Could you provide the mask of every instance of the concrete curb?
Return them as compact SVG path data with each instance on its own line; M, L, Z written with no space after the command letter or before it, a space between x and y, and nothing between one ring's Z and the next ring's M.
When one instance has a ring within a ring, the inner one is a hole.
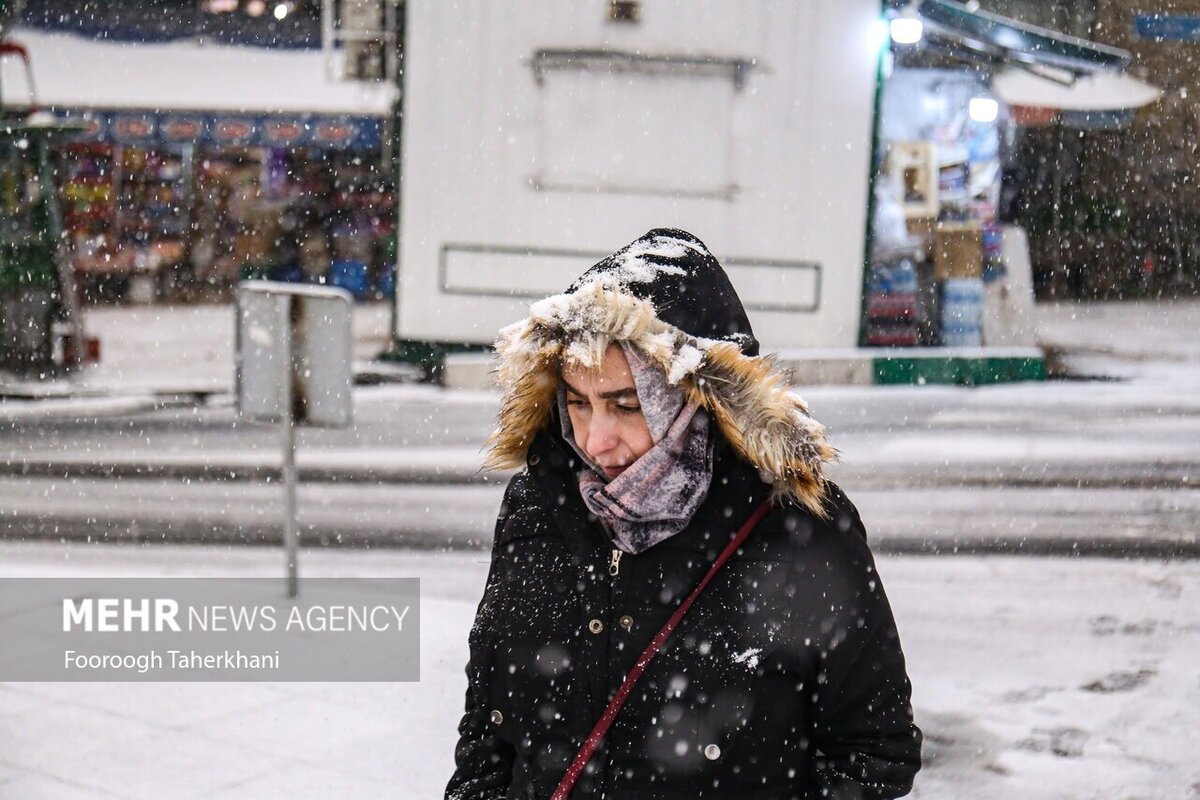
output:
M189 462L78 461L64 460L60 461L0 463L0 477L19 477L186 480L213 481L275 482L281 479L280 466L270 463L234 462ZM483 485L505 484L512 473L484 473L479 467L449 464L443 467L431 468L423 464L406 465L388 464L383 465L329 466L299 464L298 481L310 483L353 483Z
M954 538L943 541L924 537L883 535L871 542L872 549L876 554L949 556L998 555L1021 555L1035 557L1090 557L1124 559L1190 560L1200 558L1200 540L1139 539L1130 537L1118 537L1109 539L1031 538Z
M133 544L186 544L262 546L282 546L281 526L259 523L237 524L221 520L89 519L80 517L8 516L0 519L0 541L80 541L126 546ZM1124 536L1104 538L1004 537L934 537L887 533L885 528L870 537L871 548L876 554L938 556L1014 555L1036 557L1076 557L1157 560L1200 560L1200 540L1140 538ZM492 531L455 530L452 526L411 528L400 531L344 529L302 524L300 533L303 547L377 548L427 550L487 550Z
M969 348L839 348L780 351L774 354L780 366L791 373L793 381L799 386L840 385L917 385L936 384L973 386L1022 381L1045 381L1047 373L1044 352L1037 347L987 347ZM478 390L495 388L496 361L490 352L448 354L444 357L442 383L446 388Z
M0 425L6 424L15 426L27 421L41 422L51 420L76 419L95 419L201 405L209 396L201 393L171 393L159 395L155 394L104 395L82 394L72 396L31 398L16 396L0 397Z
M1039 464L1035 470L1027 463L858 464L853 469L839 464L828 474L847 489L895 489L1017 487L1031 488L1200 490L1200 461L1083 464L1075 463ZM206 461L194 455L178 459L36 459L0 462L0 477L17 477L190 480L203 481L275 481L281 477L277 460L250 456L231 460L219 457ZM307 456L319 461L321 451L300 454L299 481L310 483L363 483L441 485L503 485L514 472L483 472L477 452L464 450L462 454L450 454L441 463L431 464L429 457L415 457L407 464L403 455L389 454L378 462L304 463Z

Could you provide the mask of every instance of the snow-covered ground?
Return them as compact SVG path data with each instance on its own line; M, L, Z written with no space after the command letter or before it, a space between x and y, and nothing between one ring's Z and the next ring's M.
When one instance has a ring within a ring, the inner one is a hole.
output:
M124 413L133 407L153 408L163 395L197 392L226 394L233 390L234 316L232 304L184 306L98 306L86 310L87 333L101 339L101 361L59 381L22 381L0 374L0 387L37 397L77 399L52 402L0 398L0 421ZM1038 342L1049 350L1052 362L1072 376L1118 379L1170 396L1200 384L1200 340L1187 334L1200 328L1200 299L1114 303L1049 303L1036 306ZM353 318L354 360L363 366L389 345L390 305L384 302L355 305ZM1061 392L1106 393L1094 384L1081 389L1055 383L989 387L990 393L1016 394L1037 406L1051 405ZM810 387L805 396L833 392L839 397L857 392L948 391L945 387ZM1131 395L1126 391L1108 392L1116 404L1126 402ZM459 392L440 392L450 402ZM101 398L120 397L106 404ZM469 399L480 393L464 392Z
M926 733L925 765L912 796L925 800L1147 800L1195 797L1200 788L1200 685L1195 668L1200 655L1200 564L1073 559L890 556L878 562L898 620L909 663L917 720ZM420 577L422 581L422 680L407 684L133 684L0 684L0 798L216 798L439 797L449 773L465 683L466 637L487 568L483 554L323 551L302 553L302 575ZM61 545L0 543L0 576L282 575L282 556L276 549Z
M829 472L858 503L877 546L897 550L967 548L1110 551L1137 544L1143 553L1198 552L1200 450L1200 339L1185 334L1200 325L1200 301L1039 305L1039 336L1060 362L1089 375L1127 376L1125 380L1026 383L972 388L948 386L802 386L802 393L843 457ZM277 432L269 426L238 425L229 397L137 415L138 405L180 402L178 398L146 395L29 401L0 400L0 529L15 536L94 538L125 535L198 539L272 534L278 519L278 495L266 481L281 459ZM495 392L453 391L412 384L360 387L355 392L355 426L344 431L310 429L300 432L301 523L309 540L439 545L487 539L497 501L495 483L474 485L499 399ZM190 386L226 392L232 377L232 312L228 306L112 307L93 310L90 326L104 341L104 360L75 379L84 388L175 392ZM385 346L389 307L377 303L355 309L357 356L366 358ZM444 495L458 493L462 500L450 525L435 516Z
M23 388L50 395L70 393L75 396L202 392L230 393L234 384L235 314L233 304L201 305L92 306L85 310L86 334L100 339L101 355L100 361L61 381L21 384ZM389 340L390 305L382 303L355 304L352 319L354 341L353 358L358 362L369 361L386 348ZM22 404L8 400L9 415L14 416ZM88 414L91 408L83 404L77 413Z
M1130 800L1200 798L1200 562L1189 561L885 555L879 559L909 658L918 720L927 734L926 765L913 794L923 800L1027 798ZM818 418L834 420L832 432L870 531L929 530L930 516L953 534L1004 524L1027 536L1044 527L1054 536L1162 530L1165 508L1177 535L1194 537L1200 521L1194 497L1200 403L1200 301L1039 306L1039 338L1073 374L1122 379L985 387L816 387L803 391ZM439 797L448 773L465 682L466 635L487 567L481 552L318 549L302 553L302 575L422 577L422 681L407 684L0 684L0 798L281 797ZM233 317L227 307L94 310L90 328L104 339L105 361L76 380L88 392L123 388L127 397L1 403L0 413L85 417L130 412L128 404L162 402L144 393L182 389L229 390ZM0 542L0 576L281 574L283 556L276 548L64 544ZM80 477L53 494L54 506L94 517L106 504L197 509L212 495L223 513L274 514L270 487L240 486L247 502L231 504L220 483L121 494L114 483ZM65 452L54 435L20 443L9 461L98 457L119 461L186 461L183 451L251 468L266 454L216 436L208 451L155 427L145 434L168 437L159 449L129 441L112 454L99 439ZM485 422L494 414L495 395L406 386L361 389L357 396L363 420L410 412L419 423L432 404ZM436 438L364 450L363 464L400 473L431 464L469 473L479 455L474 429L436 430ZM366 483L340 487L305 485L323 500L304 513L378 516L381 526L407 524L385 496L365 498ZM454 502L462 517L489 521L495 489L446 486L421 488L430 501L404 506L412 516ZM359 359L383 348L387 306L361 306L355 311ZM347 470L361 465L343 444L315 431L301 463ZM0 497L0 512L43 496L50 477L10 479ZM897 477L937 488L922 493L891 485ZM970 481L999 473L1005 476L995 488ZM1083 475L1091 482L1082 490L1069 479Z
M1126 302L1078 303L1050 303L1037 305L1039 343L1060 355L1062 363L1072 375L1117 378L1151 383L1184 382L1193 386L1200 382L1200 341L1194 334L1200 326L1200 301L1193 298L1169 301L1146 300Z
M182 306L97 306L86 309L86 331L101 340L102 360L73 377L69 383L77 392L178 391L182 390L231 391L233 378L234 316L231 304ZM1075 375L1125 378L1177 378L1186 373L1200 381L1200 342L1187 334L1200 327L1200 301L1193 299L1173 301L1145 301L1114 303L1047 303L1036 306L1038 343L1051 349ZM353 318L356 360L368 360L384 349L388 341L389 303L356 304Z

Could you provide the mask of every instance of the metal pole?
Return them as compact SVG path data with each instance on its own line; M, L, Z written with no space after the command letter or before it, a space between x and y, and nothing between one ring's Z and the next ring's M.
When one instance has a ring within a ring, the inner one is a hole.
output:
M287 573L288 597L296 597L298 590L298 545L299 535L297 521L295 449L295 426L291 419L290 410L283 423L284 452L283 469L283 478L285 497L284 507L285 521L284 533Z
M322 50L325 63L326 77L331 81L335 79L334 58L336 50L335 29L333 0L322 0L321 9Z
M1180 229L1178 219L1174 211L1175 203L1169 203L1166 208L1170 225L1176 265L1173 282L1181 286L1185 281L1184 260ZM1178 191L1178 181L1172 181L1173 190Z
M1054 257L1052 268L1052 274L1056 282L1065 274L1062 255L1062 226L1061 222L1062 206L1062 152L1065 145L1061 119L1055 121L1054 137L1055 147L1055 153L1052 183L1052 199L1053 203L1052 226L1053 249ZM1068 279L1065 291L1069 294L1070 290L1070 283ZM1056 292L1055 299L1061 299Z
M866 312L868 291L874 260L873 252L875 236L874 217L876 210L876 199L875 195L881 162L876 162L882 136L881 118L885 76L884 67L889 45L881 45L876 56L875 77L872 106L871 137L868 151L865 155L868 165L868 175L862 270L859 285L859 319L857 343L860 347L866 344L868 332L868 320Z
M284 540L287 575L287 590L289 599L296 597L298 592L298 549L299 535L297 523L296 484L296 450L293 399L294 353L292 323L292 307L296 299L285 295L281 315L284 320L282 335L282 403L281 426L283 453L281 474L284 491Z
M389 302L390 308L388 350L396 351L399 338L400 255L402 251L401 222L403 195L402 187L404 170L402 144L404 125L405 83L408 7L406 0L397 0L393 32L395 37L391 43L392 51L395 57L394 71L392 76L396 89L396 98L392 110L391 143L392 168L396 197L394 216L396 246L394 255L395 283Z
M49 233L53 241L53 256L60 295L59 301L60 317L67 326L69 349L74 359L64 358L64 367L69 368L80 366L85 360L85 332L69 244L66 235L49 153L50 143L47 136L36 136L34 140L37 157L38 178L49 215L50 225Z

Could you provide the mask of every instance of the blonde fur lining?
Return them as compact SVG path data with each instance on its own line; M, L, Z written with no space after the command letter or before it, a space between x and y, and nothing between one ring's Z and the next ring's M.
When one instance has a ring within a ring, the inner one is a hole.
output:
M666 372L670 383L682 386L691 401L706 409L735 451L773 483L777 497L793 499L817 515L825 518L823 464L838 457L824 437L824 427L812 418L804 402L790 390L787 378L771 357L748 357L734 343L696 338L658 319L651 302L595 283L571 294L553 296L534 305L529 317L502 330L497 340L498 378L503 394L497 429L490 438L486 469L523 467L532 438L549 423L561 364L565 361L598 368L610 343L625 341L639 348Z

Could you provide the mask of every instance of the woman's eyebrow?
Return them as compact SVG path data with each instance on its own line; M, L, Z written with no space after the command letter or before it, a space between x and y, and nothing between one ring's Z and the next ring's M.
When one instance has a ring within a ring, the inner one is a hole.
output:
M618 399L632 396L637 397L636 388L631 387L624 388L601 392L597 396L601 399ZM571 386L565 379L561 379L568 392L581 397L586 397L587 395Z

